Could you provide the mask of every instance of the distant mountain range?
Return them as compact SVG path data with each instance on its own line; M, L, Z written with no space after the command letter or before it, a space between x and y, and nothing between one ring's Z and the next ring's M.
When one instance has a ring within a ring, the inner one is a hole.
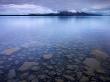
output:
M52 12L54 13L32 13L25 15L0 15L3 16L102 16L102 14L91 13L83 12L78 12L64 11L60 11L56 13Z
M100 14L91 13L81 12L77 12L65 11L60 11L56 13L50 13L42 14L38 14L32 13L28 15L32 16L103 16Z

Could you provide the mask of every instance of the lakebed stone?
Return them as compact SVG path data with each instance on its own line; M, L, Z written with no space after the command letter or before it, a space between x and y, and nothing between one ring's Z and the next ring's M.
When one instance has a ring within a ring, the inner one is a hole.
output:
M88 68L89 69L96 70L101 68L100 64L99 60L98 62L95 58L86 58L84 62L83 62Z
M9 48L7 49L6 49L1 53L7 55L11 55L19 50L19 48Z
M38 66L32 66L31 69L32 71L36 71L40 70L40 67Z
M94 56L97 60L101 61L105 60L110 56L108 54L100 50L96 49L94 50L93 50L91 54L93 55L93 58Z
M31 80L35 79L36 77L37 76L32 74L30 75L29 75L28 79Z
M75 79L75 78L69 75L63 75L63 77L69 80L74 81Z
M30 75L28 74L30 73L26 72L22 74L20 74L20 78L23 79L28 77Z
M80 82L88 82L89 80L89 78L85 76L81 76L83 77L80 79Z
M24 71L29 70L32 66L36 66L40 64L36 62L24 62L19 69L19 71Z
M28 82L26 80L22 80L21 82Z
M36 78L31 81L32 82L38 82L38 79Z
M101 63L94 58L86 58L84 62L83 62L86 66L85 67L86 71L84 72L88 75L90 75L94 76L95 75L94 72L96 71L97 72L104 73L104 71L100 64Z
M38 78L40 79L44 79L48 76L44 75L39 75Z
M55 82L64 82L64 80L62 79L55 79Z
M14 78L15 76L16 78L16 71L14 69L10 69L12 70L9 70L8 77L10 79Z
M74 65L67 65L67 69L72 70L73 70L77 67Z
M0 65L4 63L4 61L0 61Z
M54 56L51 54L45 54L44 56L43 54L43 59L48 60L52 58Z

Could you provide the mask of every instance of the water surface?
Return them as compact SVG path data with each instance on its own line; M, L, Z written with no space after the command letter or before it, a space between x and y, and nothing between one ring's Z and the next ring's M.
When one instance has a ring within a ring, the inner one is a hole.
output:
M1 54L0 61L5 62L0 64L1 68L0 78L2 78L2 80L0 80L0 81L4 81L4 82L8 80L7 72L8 74L10 69L19 70L19 67L25 62L39 62L42 69L40 69L40 74L42 74L46 75L44 70L46 70L51 71L45 67L43 69L44 62L46 62L48 67L48 65L54 66L51 70L53 70L53 72L57 73L58 72L54 70L61 69L61 73L60 75L54 76L54 80L57 77L61 79L64 78L63 80L66 82L68 81L74 82L69 79L69 80L64 77L62 73L67 70L71 71L69 75L73 72L74 67L71 67L71 65L75 64L76 66L76 63L79 68L79 72L81 68L82 69L80 66L85 63L82 62L87 58L95 58L91 56L92 51L96 50L96 54L99 54L99 52L104 55L105 52L109 57L110 51L110 17L108 16L94 16L88 17L90 16L80 17L82 16L76 17L57 17L46 16L48 17L40 16L41 17L35 16L5 16L1 16L0 19L0 50ZM48 60L50 61L45 61L45 54L53 54L51 55L47 55L49 58L53 57L53 59ZM71 59L65 59L65 55L66 56L69 55ZM71 69L62 69L64 68L68 68L67 64L69 64ZM18 80L18 77L21 80L19 75L13 80ZM45 81L38 78L39 82L45 82ZM54 82L52 78L47 82ZM76 62L75 63L75 58L78 59L78 62ZM36 77L37 75L38 77L39 73L38 71L38 75L36 71ZM54 63L56 67L55 69L54 65L51 63ZM104 69L107 73L108 69ZM16 70L16 74L19 74L18 70L17 72ZM109 76L109 75L105 77L106 78L110 77ZM100 78L101 82L104 80ZM44 57L44 59L41 58ZM26 77L29 78L29 77L30 76ZM77 78L74 79L77 80ZM2 77L7 77L5 78ZM88 81L91 82L93 81Z

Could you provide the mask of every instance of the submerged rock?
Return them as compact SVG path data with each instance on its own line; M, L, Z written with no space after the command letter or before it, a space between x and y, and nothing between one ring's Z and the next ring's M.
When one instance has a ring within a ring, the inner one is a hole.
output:
M76 69L78 67L75 65L67 65L67 69L72 70Z
M98 61L94 58L86 58L84 62L83 63L91 69L97 69L102 68L100 66L100 62Z
M5 61L0 61L0 64L3 64L4 62Z
M98 61L94 58L86 58L84 62L82 62L86 65L85 69L88 71L84 72L88 75L94 75L95 70L96 71L98 71L102 72L100 71L104 72L104 71L100 65L100 62Z
M39 64L35 62L24 62L23 66L22 64L21 67L20 66L19 71L24 71L28 70L33 66L35 66Z
M11 55L20 49L18 48L9 48L5 50L1 53L7 55Z
M0 72L0 74L3 74L4 73L1 69Z
M53 69L53 66L49 65L45 66L49 69Z
M108 54L100 50L96 49L94 50L93 50L91 54L93 55L93 58L94 56L97 60L101 61L106 60L107 57L108 59L109 55Z
M22 80L21 82L28 82L26 80Z
M8 82L16 82L16 80L12 79L8 80L6 81Z
M55 79L55 82L64 82L64 80L62 79Z
M80 79L80 82L88 82L89 80L89 78L84 76Z
M31 80L35 79L36 77L36 76L32 74L30 75L29 75L28 79Z
M40 68L39 66L32 66L31 70L33 71L37 71L41 69Z
M16 78L16 73L14 69L10 69L12 70L9 70L8 77L10 79L14 78L15 76Z
M30 73L26 72L20 75L21 79L27 78L29 75L29 74Z
M75 78L69 75L63 75L63 77L69 80L70 80L74 81L75 79Z
M39 77L38 75L39 79L44 79L48 76L44 75L39 75Z
M44 56L43 54L43 59L48 60L52 58L54 56L51 54L45 54Z
M38 82L38 79L36 78L31 81L32 82Z

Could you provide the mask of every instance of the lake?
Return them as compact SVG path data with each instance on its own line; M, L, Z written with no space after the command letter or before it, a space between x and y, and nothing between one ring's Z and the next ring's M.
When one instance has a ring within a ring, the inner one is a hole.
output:
M97 82L105 82L105 81L109 82L110 80L110 47L110 17L108 16L0 16L0 82L54 82L87 82L94 82L92 81Z

